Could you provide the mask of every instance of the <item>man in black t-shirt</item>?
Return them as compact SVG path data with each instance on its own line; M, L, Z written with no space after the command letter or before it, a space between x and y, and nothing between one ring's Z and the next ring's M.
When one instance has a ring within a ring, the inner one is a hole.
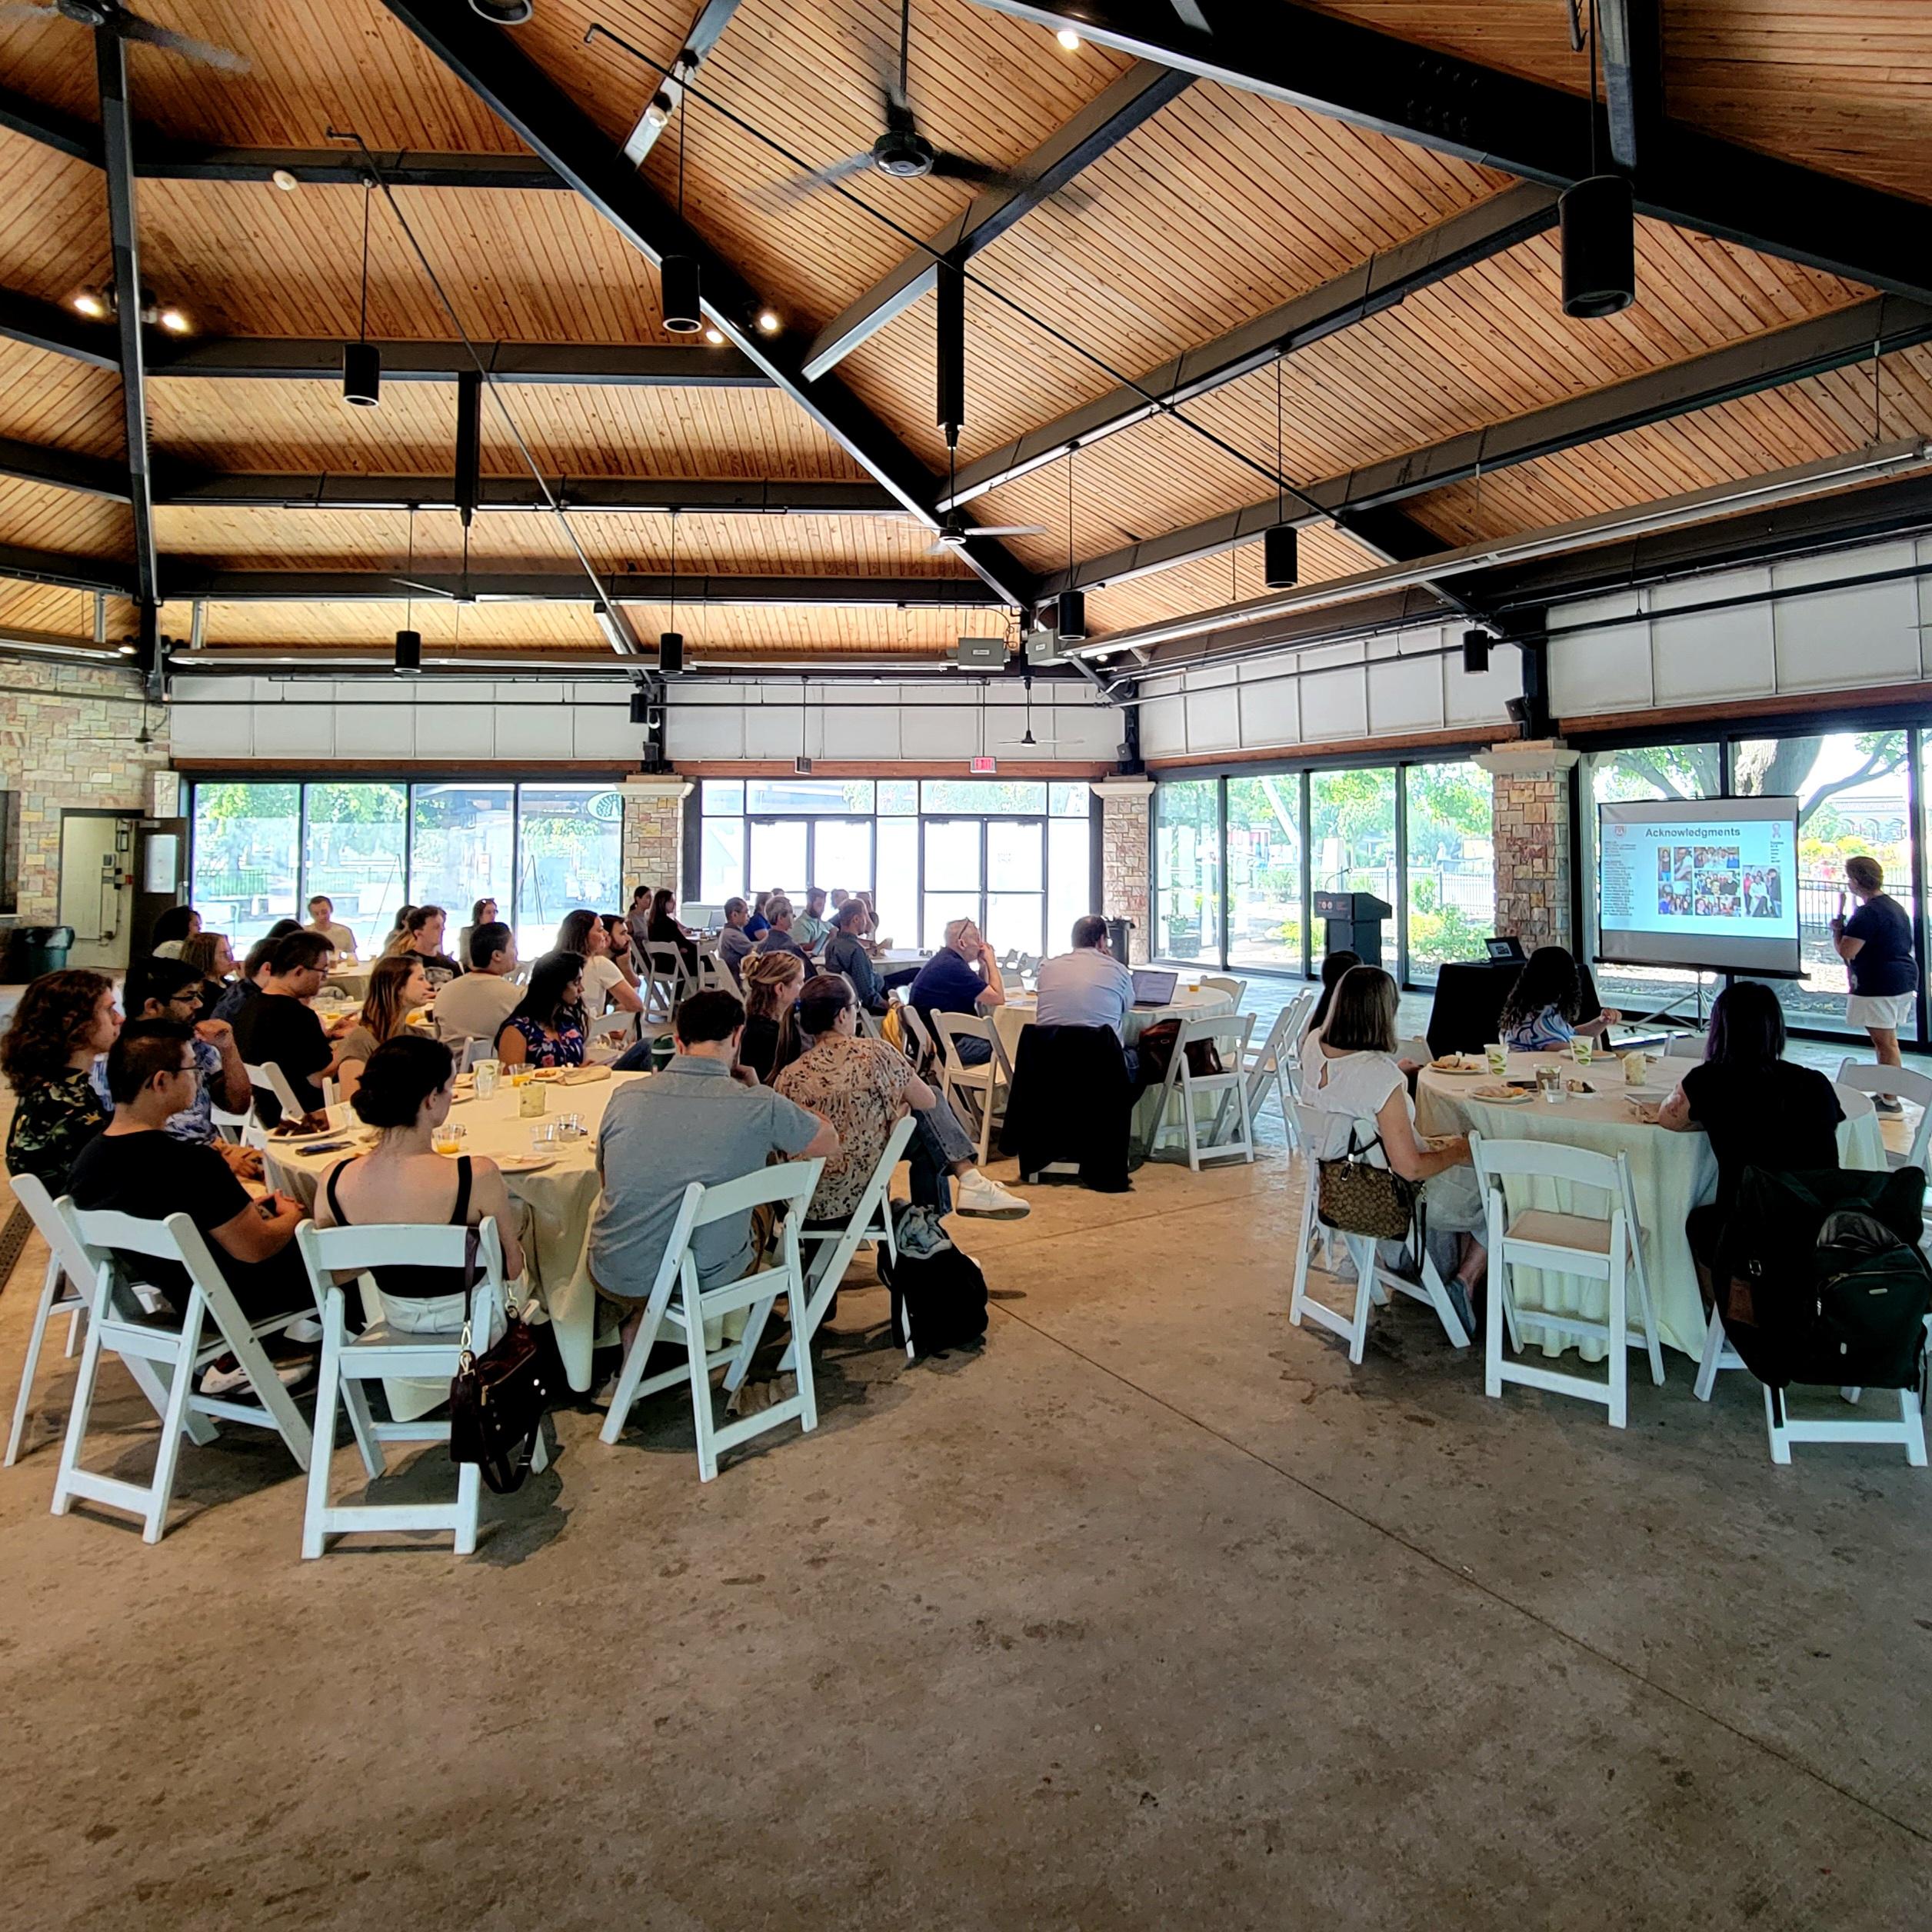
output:
M324 1098L316 1081L335 1069L334 1054L321 1022L308 1003L319 992L325 978L330 948L328 941L319 934L298 931L278 944L260 994L243 1008L233 1022L236 1042L245 1063L278 1065L305 1111L321 1108ZM268 1127L279 1123L283 1110L273 1095L258 1089L255 1096L257 1116Z
M254 1200L223 1160L207 1146L177 1140L162 1131L168 1121L191 1104L197 1079L191 1028L172 1021L144 1021L127 1024L108 1055L106 1076L115 1111L111 1123L88 1145L74 1165L68 1191L83 1211L112 1211L157 1222L175 1213L186 1213L202 1234L244 1315L252 1321L314 1306L313 1292L292 1237L305 1212L285 1195ZM185 1311L192 1286L185 1269L173 1262L132 1254L120 1259L126 1276L156 1289L178 1314Z

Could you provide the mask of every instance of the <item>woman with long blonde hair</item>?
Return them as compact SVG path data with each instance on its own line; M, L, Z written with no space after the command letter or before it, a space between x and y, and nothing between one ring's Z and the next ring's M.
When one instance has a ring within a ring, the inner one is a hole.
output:
M371 971L368 993L355 1027L345 1037L338 1051L338 1098L345 1104L352 1100L360 1085L365 1066L380 1044L405 1034L410 1013L429 1004L432 993L421 959L412 953L379 959Z
M794 1009L805 980L806 962L795 953L755 953L745 958L741 969L747 1015L738 1063L755 1074L761 1084L770 1085L801 1051Z

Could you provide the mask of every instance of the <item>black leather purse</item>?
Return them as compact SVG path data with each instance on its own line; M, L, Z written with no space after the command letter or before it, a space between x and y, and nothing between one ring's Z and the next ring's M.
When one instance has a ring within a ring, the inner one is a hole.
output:
M541 1332L511 1310L503 1336L479 1356L471 1349L471 1324L465 1322L458 1367L451 1384L451 1461L478 1464L484 1483L495 1494L515 1493L528 1477L546 1409L560 1397L563 1385L560 1361L546 1330Z

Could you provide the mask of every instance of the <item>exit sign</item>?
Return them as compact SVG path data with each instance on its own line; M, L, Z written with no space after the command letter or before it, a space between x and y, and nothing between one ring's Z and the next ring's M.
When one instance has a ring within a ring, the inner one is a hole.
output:
M974 775L989 775L997 773L997 758L990 755L978 755L969 759L969 771Z

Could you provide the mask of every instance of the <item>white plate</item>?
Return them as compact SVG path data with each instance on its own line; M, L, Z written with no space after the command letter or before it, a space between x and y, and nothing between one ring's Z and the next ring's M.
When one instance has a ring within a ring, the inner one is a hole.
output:
M520 1154L498 1157L496 1163L500 1171L506 1173L522 1174L538 1171L554 1165L557 1157L551 1155Z

